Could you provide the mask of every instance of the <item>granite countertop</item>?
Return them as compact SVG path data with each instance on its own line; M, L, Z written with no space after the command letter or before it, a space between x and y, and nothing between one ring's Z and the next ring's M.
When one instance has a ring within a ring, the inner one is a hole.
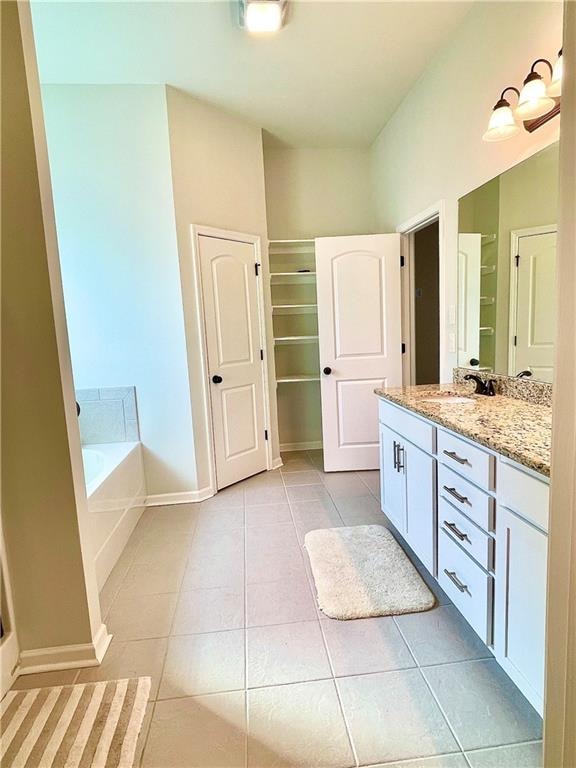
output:
M468 438L545 476L550 476L551 434L552 410L550 406L531 403L518 399L497 395L493 397L471 394L471 385L446 384L442 385L423 385L399 388L376 389L375 393L382 398L388 400ZM470 402L442 402L452 395L470 397ZM429 398L438 398L430 403Z

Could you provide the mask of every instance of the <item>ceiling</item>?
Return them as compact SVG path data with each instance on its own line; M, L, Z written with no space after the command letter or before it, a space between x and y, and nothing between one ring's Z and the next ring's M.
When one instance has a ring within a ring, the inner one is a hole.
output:
M313 147L366 146L372 142L433 57L459 25L473 3L438 0L383 2L291 2L288 25L275 37L253 38L236 24L237 5L216 0L205 2L104 2L33 0L32 6L41 82L65 84L170 84L265 128L268 142L286 146Z

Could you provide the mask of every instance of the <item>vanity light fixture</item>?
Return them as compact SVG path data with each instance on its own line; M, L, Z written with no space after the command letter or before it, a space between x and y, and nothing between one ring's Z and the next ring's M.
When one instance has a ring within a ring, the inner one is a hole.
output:
M516 111L516 115L523 120L529 120L541 117L549 112L555 107L554 99L547 95L547 90L546 85L542 77L535 69L536 65L541 63L546 64L549 69L551 80L553 75L553 68L549 61L545 59L537 59L532 65L531 69L525 80L520 94Z
M504 140L518 133L522 124L527 132L532 132L547 122L560 112L560 100L563 64L561 49L556 63L553 68L551 64L547 59L538 59L534 61L520 91L512 86L505 88L494 107L487 129L483 136L483 140L489 142ZM545 64L549 69L551 81L547 88L543 77L535 68L540 64ZM504 95L509 91L515 92L518 98L517 106L513 109Z
M502 93L499 100L495 105L489 121L488 129L483 136L483 140L488 142L499 141L511 137L520 131L520 127L516 122L510 103L504 96L509 91L514 91L519 98L520 94L516 87L507 87Z
M240 24L249 32L255 34L268 34L278 32L282 27L284 23L286 14L287 0L240 0Z

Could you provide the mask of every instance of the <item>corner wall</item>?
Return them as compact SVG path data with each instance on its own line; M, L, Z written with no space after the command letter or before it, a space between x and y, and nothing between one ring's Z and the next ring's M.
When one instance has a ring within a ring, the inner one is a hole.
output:
M380 134L372 148L372 166L377 218L380 230L389 231L441 199L457 199L558 138L559 120L555 119L532 135L524 132L505 142L491 144L481 141L492 108L504 86L521 84L533 60L540 57L555 58L562 41L562 4L555 2L475 3L452 39L431 64Z
M263 271L262 276L266 309L268 366L270 384L272 451L275 458L279 456L274 388L275 384L270 302L268 258L268 242L261 129L191 97L169 85L166 89L174 203L186 330L186 336L199 490L210 486L208 441L209 427L206 418L207 402L204 395L205 386L201 365L202 341L198 324L199 312L193 266L192 225L202 225L256 235L261 238Z
M135 385L149 496L194 491L197 487L194 445L171 174L166 97L164 86L66 86L50 85L42 88L54 194L57 226L75 386L84 389Z

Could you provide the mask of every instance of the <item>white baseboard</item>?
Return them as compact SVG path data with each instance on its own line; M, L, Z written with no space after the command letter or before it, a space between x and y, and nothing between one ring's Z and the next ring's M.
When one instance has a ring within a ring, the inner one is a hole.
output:
M274 470L279 468L284 465L281 457L272 460L271 470Z
M148 495L145 502L145 506L159 506L199 502L207 499L215 495L216 490L212 488L204 488L195 491L161 494Z
M97 666L101 663L113 637L108 632L105 625L101 624L92 643L79 644L36 649L20 652L18 674L22 675L76 668Z
M290 443L285 443L280 445L280 449L282 452L286 452L306 450L315 450L322 449L323 445L323 441L310 441L312 442Z

